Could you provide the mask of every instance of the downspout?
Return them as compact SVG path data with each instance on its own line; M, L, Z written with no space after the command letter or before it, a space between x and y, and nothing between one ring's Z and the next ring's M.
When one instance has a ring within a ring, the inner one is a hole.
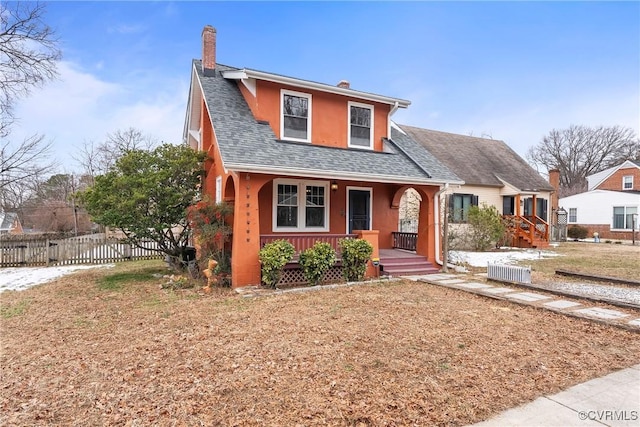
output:
M439 191L435 193L434 198L434 206L435 228L435 259L437 264L443 266L442 253L442 249L440 245L440 208L439 210L440 195L448 190L449 186L449 183L445 183L443 187Z

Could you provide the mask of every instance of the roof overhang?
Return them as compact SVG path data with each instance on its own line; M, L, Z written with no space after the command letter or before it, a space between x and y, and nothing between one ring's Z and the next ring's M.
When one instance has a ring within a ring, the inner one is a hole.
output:
M446 184L463 184L463 181L446 181L424 178L424 179L377 174L365 174L340 171L321 170L286 168L275 168L266 166L226 163L225 166L229 171L267 174L281 176L297 176L309 178L345 180L356 181L364 181L380 183L387 183L440 186Z
M239 70L230 70L222 72L223 77L227 79L238 80L244 81L250 79L263 80L305 89L311 89L360 99L375 102L396 106L399 108L406 108L412 103L407 100L379 95L336 86L305 80L249 69L243 69Z

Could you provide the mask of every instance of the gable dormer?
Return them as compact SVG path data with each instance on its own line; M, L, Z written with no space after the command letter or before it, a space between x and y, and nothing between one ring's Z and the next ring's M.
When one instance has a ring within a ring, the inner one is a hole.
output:
M383 140L390 137L391 117L398 108L407 108L411 102L405 100L353 90L345 79L335 86L249 69L241 69L222 72L223 78L237 80L240 89L256 120L268 122L277 138L282 141L314 144L341 148L383 151Z

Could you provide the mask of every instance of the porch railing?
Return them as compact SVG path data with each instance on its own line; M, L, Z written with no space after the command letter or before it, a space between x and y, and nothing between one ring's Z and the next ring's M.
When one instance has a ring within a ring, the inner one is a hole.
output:
M260 235L260 245L261 247L276 240L284 239L290 242L294 247L296 251L296 255L304 250L312 247L318 241L326 243L329 243L336 252L339 252L339 241L344 238L356 238L357 234L278 234Z
M392 232L393 242L393 248L403 249L413 251L417 250L416 249L418 233L402 232Z
M549 224L541 218L536 216L517 216L505 215L504 217L508 220L514 234L514 239L516 240L520 237L524 237L532 244L535 240L548 241L549 239Z

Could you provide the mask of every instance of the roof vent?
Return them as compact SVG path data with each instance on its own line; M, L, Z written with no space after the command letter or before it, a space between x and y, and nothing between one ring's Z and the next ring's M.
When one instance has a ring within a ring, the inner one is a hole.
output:
M342 80L337 84L337 88L338 87L346 89L350 89L350 82L347 80Z

